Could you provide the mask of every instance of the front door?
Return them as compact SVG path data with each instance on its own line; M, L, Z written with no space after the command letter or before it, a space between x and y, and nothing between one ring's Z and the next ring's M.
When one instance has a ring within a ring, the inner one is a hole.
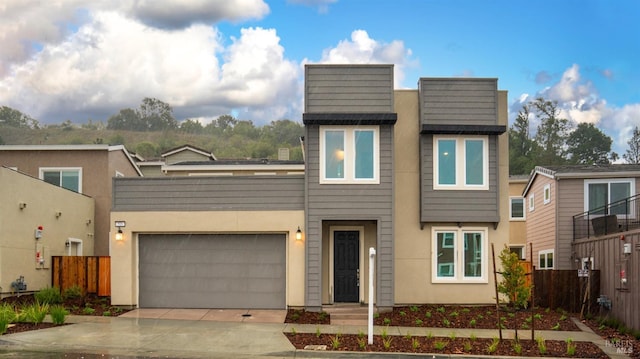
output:
M357 303L359 300L359 231L334 231L334 302L353 302Z

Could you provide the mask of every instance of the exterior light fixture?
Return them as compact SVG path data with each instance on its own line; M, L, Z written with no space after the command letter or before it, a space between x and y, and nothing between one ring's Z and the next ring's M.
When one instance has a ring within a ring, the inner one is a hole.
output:
M121 229L122 228L126 226L126 222L124 221L115 221L115 227L118 228L118 229L115 235L115 240L118 241L123 241L124 239L124 235Z
M295 234L296 241L301 241L302 239L302 232L300 228L299 226L296 232L296 236Z

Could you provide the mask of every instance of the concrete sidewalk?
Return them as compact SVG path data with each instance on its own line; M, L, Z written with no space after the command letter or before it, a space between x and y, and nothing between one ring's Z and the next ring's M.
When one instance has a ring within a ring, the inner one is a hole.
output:
M152 314L132 313L123 317L99 317L71 316L68 321L73 324L42 330L0 336L0 358L28 357L33 358L93 358L89 354L96 358L253 358L285 358L302 357L306 358L367 357L378 356L377 353L320 352L296 350L282 332L315 332L319 329L323 333L356 334L367 330L366 326L303 325L275 322L277 316L265 312L261 323L259 313L245 317L242 312L232 313L212 312L208 311L181 313L177 310L171 313L159 311L154 315L168 319L142 317ZM410 332L412 336L428 335L448 337L454 331L458 337L474 336L491 338L499 335L497 330L396 327L375 327L376 334L380 334L384 328L389 335L405 335ZM605 341L579 322L582 332L536 331L536 335L549 339L563 340L569 337L576 341L591 341L597 344L612 358L627 358L617 353L615 348L607 347ZM415 358L416 354L380 353L383 358ZM503 338L513 338L513 331L503 331ZM177 319L178 314L191 316L191 320ZM65 356L47 356L43 353L65 353ZM520 331L520 338L528 338L530 332ZM436 355L435 357L464 357ZM224 322L221 318L234 318ZM217 316L219 320L211 320Z

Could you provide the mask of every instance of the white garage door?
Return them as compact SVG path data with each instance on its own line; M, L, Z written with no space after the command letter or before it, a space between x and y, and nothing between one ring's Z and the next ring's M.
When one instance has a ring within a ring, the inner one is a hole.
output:
M223 308L286 309L286 240L283 234L152 234L144 235L140 234L139 239L139 307L144 308Z

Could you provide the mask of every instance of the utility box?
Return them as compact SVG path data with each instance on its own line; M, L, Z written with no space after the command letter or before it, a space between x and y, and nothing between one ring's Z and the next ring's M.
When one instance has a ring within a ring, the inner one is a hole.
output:
M632 252L632 248L631 243L625 243L623 246L623 254L631 254Z

